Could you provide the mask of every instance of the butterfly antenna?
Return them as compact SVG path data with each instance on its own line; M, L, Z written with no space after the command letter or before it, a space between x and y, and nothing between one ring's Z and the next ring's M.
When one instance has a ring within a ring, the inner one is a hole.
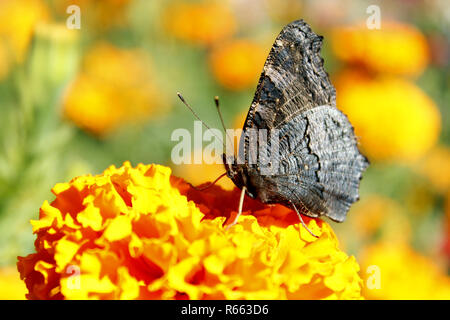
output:
M220 97L216 96L214 98L216 109L218 113L223 129L225 134L227 138L229 143L230 143L230 146L233 146L234 144L232 140L228 134L226 130L226 129L222 115L220 109L219 98Z
M182 93L177 92L177 94L179 98L183 103L192 113L195 117L197 119L201 122L203 126L211 131L217 139L219 139L224 147L225 149L226 147L226 146L223 140L215 134L214 133L208 125L202 120L200 118L193 109L186 101L182 95L180 94Z

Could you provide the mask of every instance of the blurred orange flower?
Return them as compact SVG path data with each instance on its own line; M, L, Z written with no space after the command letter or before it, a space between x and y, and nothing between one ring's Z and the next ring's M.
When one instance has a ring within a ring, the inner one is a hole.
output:
M428 45L425 36L413 26L396 22L382 21L382 29L368 29L366 25L360 25L336 28L332 33L331 38L332 48L337 57L342 60L349 63L363 66L372 71L391 74L416 76L422 73L430 60Z
M365 280L371 282L370 277L379 277L379 287L368 285L365 286L363 292L364 297L370 299L384 299L389 300L394 299L450 299L450 277L431 260L417 253L404 243L400 243L380 242L366 249L361 257L361 262L362 270L366 270L370 266L375 266L379 272L376 274L364 274Z
M23 61L30 42L34 32L35 27L40 23L48 21L49 14L48 9L44 2L40 0L2 0L0 3L0 47L5 46L9 51L9 59L13 60L19 63Z
M12 267L4 267L0 269L0 300L21 300L25 299L25 295L27 291L26 287L23 281L21 281L20 276L16 268Z
M226 88L233 90L240 90L252 87L256 88L257 82L262 70L267 54L264 47L248 40L240 39L242 40L234 40L215 47L210 56L210 66L215 77L220 84Z
M443 146L437 146L429 151L425 156L420 162L416 168L418 172L425 176L431 183L435 190L443 194L444 194L450 190L450 148Z
M97 176L88 175L75 178L71 182L57 184L52 190L56 198L50 205L47 201L41 206L39 220L30 221L37 236L35 246L36 252L25 257L19 257L18 268L29 290L26 298L33 299L278 299L308 299L329 298L352 299L360 298L361 280L358 275L359 266L354 259L338 249L338 241L329 225L318 219L304 218L308 226L319 238L314 238L302 226L299 231L297 214L282 206L267 206L248 198L244 205L245 214L240 217L238 224L225 231L223 225L225 218L235 214L240 190L227 191L215 186L204 192L197 192L181 179L172 177L169 168L157 165L139 165L134 169L127 161L120 169L112 166Z
M174 36L185 41L200 45L210 45L215 42L223 40L230 37L236 30L236 23L235 18L229 6L226 1L202 1L198 2L180 1L175 1L166 7L163 17L165 29Z
M399 78L386 76L370 77L358 71L343 71L336 77L335 81L337 92L337 105L349 118L355 129L355 133L360 138L362 147L369 158L375 160L397 160L406 161L415 160L430 150L437 142L441 127L441 119L439 110L435 104L419 87L408 81Z
M115 129L119 126L130 121L141 121L158 112L165 110L160 106L165 105L163 95L159 90L152 73L149 58L139 50L121 49L105 43L99 43L86 54L80 74L67 89L64 99L64 115L80 127L99 136L106 134Z
M382 196L373 194L364 198L353 206L349 215L349 224L355 228L356 233L359 233L365 237L370 238L376 236L392 243L397 242L408 242L411 237L411 226L407 217L403 214L401 206L395 201L389 198Z
M65 17L69 16L66 11L70 5L76 5L80 7L82 18L82 25L86 24L90 28L90 32L104 31L112 27L124 25L126 22L126 9L132 0L104 0L100 1L92 0L59 0L54 2L56 12L60 15Z

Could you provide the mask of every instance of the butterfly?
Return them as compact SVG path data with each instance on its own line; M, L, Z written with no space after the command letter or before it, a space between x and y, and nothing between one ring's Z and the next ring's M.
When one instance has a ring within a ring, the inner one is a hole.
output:
M239 147L240 157L223 155L226 174L242 191L237 218L228 226L234 225L242 211L244 194L267 204L282 204L295 210L303 226L313 235L304 223L300 213L313 218L325 216L336 222L343 222L351 205L359 199L359 186L363 171L368 167L369 163L366 157L361 154L353 128L348 119L336 106L336 91L323 67L324 60L320 55L323 37L315 34L304 20L297 20L285 26L275 40L262 71L255 94L245 121ZM253 144L250 132L256 132L264 130L269 134L276 132L278 149L274 153L272 148L274 143L268 138L266 143ZM265 154L269 161L250 161L261 158L261 154ZM266 170L277 163L276 170Z

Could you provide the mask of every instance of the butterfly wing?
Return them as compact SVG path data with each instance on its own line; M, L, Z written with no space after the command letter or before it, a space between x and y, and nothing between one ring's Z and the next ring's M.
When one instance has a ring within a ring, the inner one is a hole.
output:
M307 24L300 20L286 26L277 38L264 67L253 102L248 114L244 127L243 143L246 162L246 185L250 194L266 203L281 203L289 205L291 201L307 215L315 217L325 215L335 221L343 221L350 206L359 198L358 189L362 173L368 165L367 159L359 152L353 128L345 115L335 107L335 91L323 67L323 61L319 54L322 38L313 33ZM256 151L251 147L248 133L254 129L266 129L272 133L276 132L279 140L277 152L273 151L270 138L262 147L267 161L261 161L261 142L258 146L257 156L259 160L255 163L250 163L248 155Z
M320 54L322 43L322 37L315 34L303 20L297 20L286 26L277 37L266 61L250 108L244 126L244 131L251 127L271 129L287 121L291 118L302 112L320 105L326 105L335 106L336 95L335 90L328 77L323 67L323 60Z

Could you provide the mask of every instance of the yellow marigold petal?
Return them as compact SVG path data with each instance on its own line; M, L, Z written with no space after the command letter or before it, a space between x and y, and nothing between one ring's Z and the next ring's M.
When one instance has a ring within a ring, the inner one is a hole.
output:
M77 215L77 219L81 224L84 228L89 227L90 227L95 231L99 231L101 230L103 225L103 221L102 216L100 212L100 209L92 205L88 205L84 210Z
M75 223L75 221L70 214L66 214L64 220L64 225L68 227L73 229L77 229L81 227L79 225Z
M32 225L33 229L33 233L35 233L41 230L52 226L55 221L59 224L61 223L62 217L61 212L56 208L50 205L47 200L45 200L40 210L40 219L38 220L32 220L30 221Z
M325 285L334 291L339 292L345 289L348 284L352 280L354 276L359 270L358 267L355 271L355 267L358 265L353 263L350 258L344 262L337 265L336 266L332 275L324 279Z
M59 272L63 271L69 262L70 262L77 252L80 246L80 244L71 241L63 238L63 239L58 240L55 249L55 256L54 256L56 263L56 268L57 272Z
M80 269L84 271L83 272L95 275L99 275L102 267L101 263L97 255L85 252L81 255L80 260Z
M65 191L69 189L71 185L68 183L57 183L52 189L52 193L54 193L56 195L60 194Z
M123 267L122 267L117 270L119 278L118 283L119 284L121 289L121 293L119 297L121 299L129 300L131 299L135 299L139 297L140 289L141 284L143 284L142 281L138 281L133 277L129 274L127 268Z
M132 229L130 218L126 216L118 216L110 221L109 225L107 226L105 231L103 235L109 241L115 241L120 240L126 237L131 235Z
M96 276L92 275L81 274L79 276L79 280L75 281L75 286L72 278L67 277L61 279L61 293L68 299L80 300L83 299L91 299L94 297L106 297L115 298L111 294L116 288L116 287L107 276L100 279Z
M167 276L170 286L176 290L181 292L185 292L189 298L194 300L199 298L200 292L196 286L191 284L186 281L188 276L192 275L196 270L199 264L200 259L197 257L191 257L186 259L185 259L180 262L172 267L169 271Z

